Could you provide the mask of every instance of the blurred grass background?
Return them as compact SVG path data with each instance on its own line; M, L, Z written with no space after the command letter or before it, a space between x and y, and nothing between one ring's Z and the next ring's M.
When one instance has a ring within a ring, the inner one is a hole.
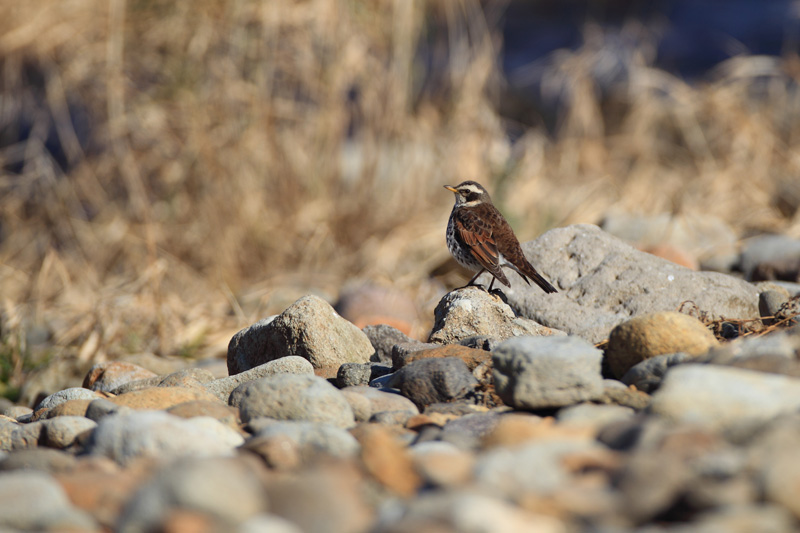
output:
M444 287L463 280L435 274L449 261L443 234L453 198L440 186L473 178L487 185L523 241L554 227L580 222L596 223L611 210L636 213L710 213L729 223L741 237L770 230L800 237L799 198L795 195L800 159L800 62L794 53L776 57L741 54L727 60L702 79L690 83L653 65L653 44L644 28L633 23L623 30L637 35L638 45L615 57L627 74L607 87L597 79L597 67L611 55L602 29L587 22L582 47L557 51L532 67L559 101L552 123L518 113L499 60L504 46L501 25L508 2L465 0L301 1L41 0L0 2L0 381L17 388L29 370L61 357L87 364L139 352L196 357L221 355L232 333L312 291L334 301L345 282L358 279L407 291L427 314Z

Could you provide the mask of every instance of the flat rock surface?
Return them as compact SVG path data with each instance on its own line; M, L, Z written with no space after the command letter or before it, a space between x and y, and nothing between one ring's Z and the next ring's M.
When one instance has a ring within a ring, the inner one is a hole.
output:
M467 338L478 336L485 336L501 340L516 336L531 335L551 335L559 333L534 321L516 314L509 306L499 298L480 287L467 287L450 292L440 301L435 310L435 322L428 341L433 343L446 344L456 343Z
M574 225L548 231L537 239L523 244L523 249L530 260L560 291L555 294L545 294L537 287L529 287L514 271L507 271L512 288L503 288L509 304L518 313L543 325L583 337L594 344L606 338L614 326L632 317L652 312L678 310L684 302L693 302L701 311L728 318L758 318L758 290L749 283L717 272L697 272L639 250L593 225ZM486 283L489 277L483 276L477 281Z
M600 372L602 353L584 340L577 337L522 337L506 340L493 351L494 383L498 394L506 404L522 409L532 409L567 406L583 401L599 399L603 393L603 380Z
M260 417L269 417L282 420L301 420L323 422L345 428L353 426L355 422L352 410L342 393L324 379L316 376L289 374L280 374L245 383L231 393L231 405L239 407L244 422Z

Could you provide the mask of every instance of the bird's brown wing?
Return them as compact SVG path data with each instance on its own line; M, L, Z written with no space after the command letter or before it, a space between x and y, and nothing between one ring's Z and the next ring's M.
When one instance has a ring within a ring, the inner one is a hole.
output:
M505 285L510 286L499 265L499 251L488 220L472 210L462 209L454 220L457 238L467 247L474 258L487 270Z

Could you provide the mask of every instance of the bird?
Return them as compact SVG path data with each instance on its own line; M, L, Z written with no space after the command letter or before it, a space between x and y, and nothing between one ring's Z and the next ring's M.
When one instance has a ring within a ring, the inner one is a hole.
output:
M493 277L488 289L490 293L496 279L509 288L510 283L501 267L507 267L516 271L529 285L531 279L546 293L558 292L546 279L539 274L526 258L517 238L508 222L493 204L489 194L483 186L474 181L465 181L456 186L445 185L444 188L454 193L455 203L449 218L446 235L448 249L457 262L467 269L478 272L464 287L473 285L475 281L484 271L488 271Z

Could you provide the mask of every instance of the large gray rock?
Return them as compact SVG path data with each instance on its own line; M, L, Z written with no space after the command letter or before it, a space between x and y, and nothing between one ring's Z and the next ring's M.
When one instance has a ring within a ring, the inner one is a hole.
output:
M375 351L369 339L360 329L337 314L327 302L316 296L307 296L298 300L278 316L270 320L264 320L236 333L229 344L227 358L229 374L234 375L273 360L292 355L304 357L316 368L332 367L337 368L342 364L348 362L366 363Z
M725 429L751 426L765 422L782 414L790 413L800 409L800 379L717 365L684 364L670 368L659 389L653 396L650 408L652 413L677 421L697 423L712 429Z
M242 444L244 440L235 430L210 417L181 418L162 411L132 411L102 418L93 432L86 449L91 453L108 457L123 465L128 464L138 457L147 457L159 459L171 459L187 456L201 457L233 454L234 448Z
M314 375L314 371L313 367L309 361L301 357L295 356L286 356L255 367L243 372L223 378L218 379L204 384L204 388L227 403L231 392L243 383L265 377L284 373Z
M524 251L533 264L561 290L555 294L545 294L536 286L530 287L513 271L507 272L512 288L502 288L510 305L519 314L546 326L566 331L595 343L605 339L613 327L631 317L651 312L676 310L686 301L694 302L700 310L729 318L758 318L758 291L753 285L730 276L713 272L697 272L638 250L592 225L573 225L548 231L537 239L523 244ZM488 276L482 276L478 282L488 282Z
M267 417L283 420L302 420L329 423L338 427L348 428L355 425L354 414L344 395L324 379L316 376L289 374L279 374L244 383L231 393L230 404L239 408L244 422L260 417Z
M408 398L420 409L431 404L441 402L447 402L463 397L475 389L478 382L472 374L464 361L455 357L424 359L412 362L391 375L391 379L386 383L389 387L398 389L402 395Z
M566 406L585 401L600 399L604 390L601 369L602 353L583 339L576 337L521 337L506 340L493 352L494 380L496 391L506 404L520 409L534 409Z
M482 288L472 286L452 291L443 297L435 309L435 323L429 338L429 342L443 344L454 344L471 337L482 336L503 340L511 337L529 335L547 335L562 334L531 320L517 316L508 305Z

